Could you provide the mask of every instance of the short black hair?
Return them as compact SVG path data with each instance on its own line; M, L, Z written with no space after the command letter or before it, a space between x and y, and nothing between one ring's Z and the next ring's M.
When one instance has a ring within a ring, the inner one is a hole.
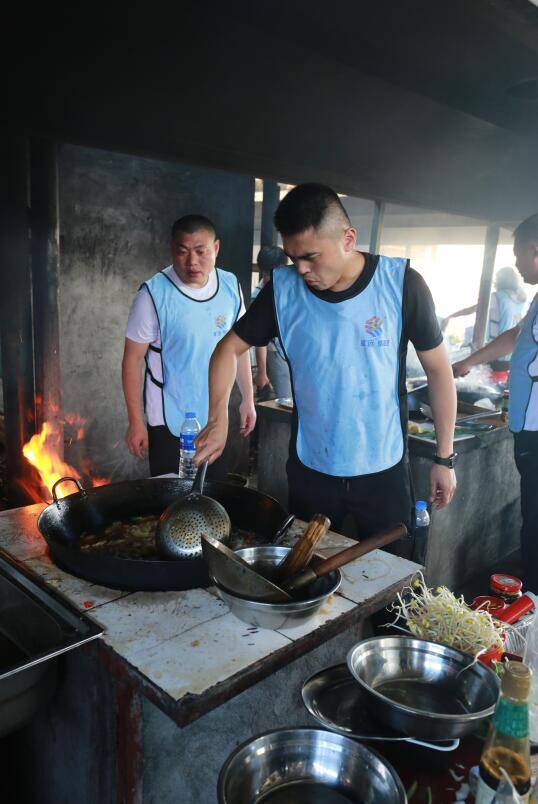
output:
M295 187L281 200L274 217L275 228L283 235L294 235L312 228L317 230L329 225L340 224L345 228L352 226L349 217L336 192L327 186L314 183L305 183Z
M513 235L515 240L517 240L521 243L528 244L538 244L538 213L529 217L520 223L516 228Z
M283 249L277 246L263 246L260 250L257 256L257 264L260 271L268 273L275 268L281 266L286 265L288 261L287 257Z
M216 240L217 236L216 229L211 220L204 216L199 214L190 214L182 217L175 221L171 229L171 237L173 240L177 233L192 234L201 230L208 231Z

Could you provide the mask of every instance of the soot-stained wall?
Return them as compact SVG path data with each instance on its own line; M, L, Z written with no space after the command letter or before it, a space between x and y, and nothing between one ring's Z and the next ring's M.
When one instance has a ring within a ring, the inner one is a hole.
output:
M127 421L121 386L121 361L126 320L133 297L142 282L170 262L170 226L182 214L198 212L207 215L215 222L222 243L218 263L239 275L245 295L250 292L254 203L254 179L236 174L109 152L66 145L60 153L60 226L61 248L60 285L60 346L64 412L78 414L87 419L87 431L83 444L66 445L66 461L79 465L85 456L91 459L98 473L115 481L148 474L147 464L130 456L124 444Z

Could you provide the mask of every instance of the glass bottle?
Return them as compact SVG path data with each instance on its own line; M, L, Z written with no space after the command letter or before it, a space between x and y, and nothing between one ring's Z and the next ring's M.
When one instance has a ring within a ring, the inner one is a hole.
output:
M523 802L529 802L530 778L530 749L528 731L528 699L531 683L531 672L529 667L521 662L511 661L506 664L501 684L501 692L494 715L489 735L483 750L480 762L478 783L475 800L476 804L490 804L493 800L502 776L501 767L508 774Z

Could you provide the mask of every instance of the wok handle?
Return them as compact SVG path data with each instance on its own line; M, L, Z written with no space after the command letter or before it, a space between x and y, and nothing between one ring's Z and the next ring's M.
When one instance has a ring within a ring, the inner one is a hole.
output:
M278 529L273 540L273 544L277 545L283 540L294 521L296 517L292 514L285 519L283 523Z
M79 493L85 496L85 490L78 479L71 476L65 476L56 481L53 485L51 491L54 503L58 504L58 498L56 492L56 488L61 484L67 481L71 481L77 485Z
M208 461L206 460L199 465L193 484L190 494L195 494L202 495L205 481L205 478L208 466Z
M312 568L318 577L325 575L364 555L369 552L387 545L397 540L406 536L408 532L406 527L402 522L396 526L378 533L352 546L321 562L316 566Z

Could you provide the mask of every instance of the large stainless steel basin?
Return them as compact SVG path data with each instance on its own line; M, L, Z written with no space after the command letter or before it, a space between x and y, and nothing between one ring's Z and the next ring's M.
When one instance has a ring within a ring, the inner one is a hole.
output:
M0 737L24 725L42 705L50 699L56 684L56 657L100 636L104 632L91 619L77 611L70 603L44 585L42 581L5 552L0 550Z

